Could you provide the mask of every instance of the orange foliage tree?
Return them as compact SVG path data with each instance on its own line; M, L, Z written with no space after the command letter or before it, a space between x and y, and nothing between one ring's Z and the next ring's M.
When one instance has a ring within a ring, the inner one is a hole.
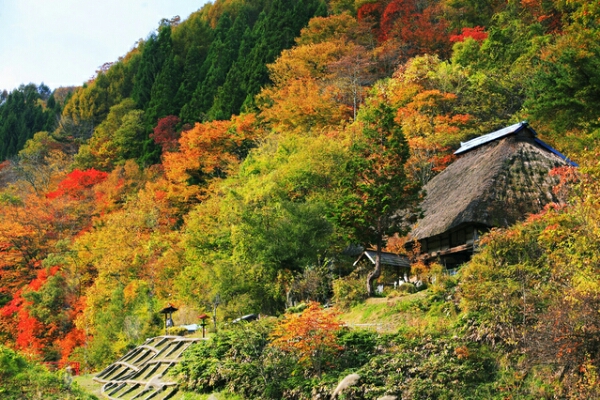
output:
M337 125L341 120L348 119L351 115L351 108L343 102L343 97L338 94L344 91L336 81L336 74L331 67L333 63L351 54L355 48L352 44L341 40L332 40L319 43L307 43L285 51L275 63L268 66L273 86L263 90L257 99L261 112L260 116L277 130L284 131L294 131L306 134L310 130L317 131L331 125Z
M323 309L318 302L310 302L305 310L300 314L286 315L282 321L277 325L271 335L273 340L271 345L285 352L292 354L298 358L300 364L309 368L311 372L321 375L323 367L327 365L327 361L343 348L337 342L337 334L343 325L337 318L338 314L333 310Z
M425 184L437 173L444 169L453 160L452 149L457 148L460 141L465 139L475 124L477 117L463 112L465 101L458 82L464 79L464 71L441 61L438 57L426 55L413 58L396 72L389 84L392 100L398 107L396 122L401 126L410 148L411 156L407 166L413 178Z
M244 158L256 139L258 131L255 126L255 114L247 114L238 117L234 117L229 121L215 121L203 123L198 123L191 129L182 133L179 143L179 151L163 153L163 164L166 180L171 183L166 190L166 196L186 202L199 198L204 190L212 180L224 178L238 167L240 161Z
M402 55L404 60L420 54L438 54L445 57L449 54L450 48L447 31L448 25L442 14L442 9L437 2L424 2L416 0L381 0L376 2L363 4L358 10L358 18L360 22L370 24L371 28L378 38L379 42L383 42L391 40L397 43L402 49Z
M51 360L59 359L58 340L72 331L75 314L70 312L77 301L76 289L68 271L61 271L65 250L73 236L89 227L96 208L96 195L94 187L106 179L106 173L91 169L86 171L74 170L55 186L53 192L15 196L8 190L3 191L0 203L0 337L5 338L5 343ZM62 356L66 358L74 346L70 347ZM47 262L51 257L53 261Z

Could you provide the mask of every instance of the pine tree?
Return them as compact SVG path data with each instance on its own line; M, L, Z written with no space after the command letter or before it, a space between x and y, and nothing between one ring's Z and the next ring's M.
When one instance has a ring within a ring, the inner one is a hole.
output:
M27 140L33 137L36 132L45 130L53 124L54 115L51 109L44 111L42 107L39 103L43 96L47 99L49 89L43 84L38 87L32 84L21 86L7 95L4 102L0 104L0 159L4 160L17 154L22 148Z
M139 108L146 109L152 98L152 88L156 79L159 75L167 58L171 51L172 42L171 39L171 27L168 25L164 25L159 28L159 35L151 34L144 44L142 56L135 79L132 95Z
M267 65L274 62L282 50L290 48L294 45L295 39L317 10L322 10L321 1L317 0L298 1L284 0L275 0L268 12L263 12L254 26L253 33L255 44L242 63L244 73L243 86L247 95L242 108L253 108L253 96L259 93L262 87L270 82L268 72Z
M175 102L181 110L187 103L191 101L193 94L198 82L202 79L200 72L206 57L208 49L195 44L189 49L184 63L182 79L175 98Z
M215 96L219 88L225 81L227 74L237 57L241 37L247 25L247 14L242 11L233 23L229 14L224 14L219 20L215 33L215 38L210 47L206 58L200 71L201 80L195 90L191 101L182 109L181 118L184 122L193 122L205 119L205 115L212 105Z
M180 85L181 71L180 63L177 57L170 51L164 64L152 88L151 95L151 100L145 113L146 119L146 123L148 130L153 129L159 119L169 115L177 114L179 110L175 101L178 89Z

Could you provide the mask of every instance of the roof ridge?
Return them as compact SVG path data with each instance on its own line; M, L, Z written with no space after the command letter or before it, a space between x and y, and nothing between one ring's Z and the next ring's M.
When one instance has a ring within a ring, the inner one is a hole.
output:
M529 125L527 121L522 121L520 122L490 133L479 136L470 140L466 142L461 142L461 147L453 153L456 155L461 154L487 143L504 137L518 132L525 128L529 128L529 129L535 137L537 134Z

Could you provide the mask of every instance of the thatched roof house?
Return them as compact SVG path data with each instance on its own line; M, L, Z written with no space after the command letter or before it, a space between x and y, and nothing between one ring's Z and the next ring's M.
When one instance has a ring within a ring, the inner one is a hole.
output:
M424 216L415 226L410 234L411 239L419 242L421 256L426 259L436 258L450 269L470 259L477 236L493 227L506 227L524 218L529 214L539 212L547 203L560 201L551 189L558 183L556 177L550 176L549 171L555 167L575 164L536 137L536 133L526 122L522 122L463 143L455 153L459 158L424 186L426 196L421 206Z

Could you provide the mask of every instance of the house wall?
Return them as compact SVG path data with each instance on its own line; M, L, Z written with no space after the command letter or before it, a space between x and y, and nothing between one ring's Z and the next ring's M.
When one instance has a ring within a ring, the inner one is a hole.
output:
M470 225L455 230L451 232L444 232L443 234L421 240L421 253L428 253L430 254L448 250L463 245L473 245L474 241L477 236L477 227Z

